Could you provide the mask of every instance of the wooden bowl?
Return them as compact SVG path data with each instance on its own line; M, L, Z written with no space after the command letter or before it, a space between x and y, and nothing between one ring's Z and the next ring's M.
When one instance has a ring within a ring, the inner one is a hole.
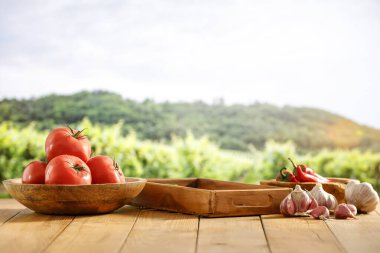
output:
M331 182L326 183L322 183L323 189L327 192L335 196L337 200L339 203L343 203L345 200L345 188L347 183L351 181L357 181L359 180L344 178L327 178L331 180ZM294 189L296 185L300 185L302 189L305 189L310 191L316 184L317 183L309 182L299 182L297 183L293 182L289 182L277 181L274 179L270 180L266 180L260 181L260 184L265 185L275 186L282 187L289 187Z
M135 178L126 178L126 183L104 184L80 185L56 185L34 184L22 184L21 178L16 178L3 181L4 186L12 197L25 206L39 213L48 214L62 214L71 215L98 214L111 212L123 206L141 192L145 185L147 179Z

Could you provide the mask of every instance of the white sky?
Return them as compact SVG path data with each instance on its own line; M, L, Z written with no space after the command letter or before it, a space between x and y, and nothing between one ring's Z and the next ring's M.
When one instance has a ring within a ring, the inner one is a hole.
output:
M139 0L135 1L81 1L75 0L35 1L22 1L0 0L0 98L9 97L25 98L53 93L70 93L82 90L104 89L121 93L125 97L141 100L149 97L159 101L190 101L199 99L211 102L216 98L223 97L227 103L269 102L278 105L310 106L329 110L368 125L380 128L380 1L374 0L280 0L212 1L208 0L190 1Z

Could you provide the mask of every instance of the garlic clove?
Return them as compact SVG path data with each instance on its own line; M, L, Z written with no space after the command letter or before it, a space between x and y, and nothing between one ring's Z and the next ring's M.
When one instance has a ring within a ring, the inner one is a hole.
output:
M293 201L291 199L287 201L287 206L286 204L287 212L292 215L295 214L296 210L296 208Z
M311 203L310 202L309 210L312 210L318 207L319 205L317 201L311 194L309 191L306 191L309 197L310 197Z
M335 218L338 219L343 219L352 218L357 219L353 213L351 211L350 207L347 206L347 204L339 204L336 209L335 212Z
M310 211L307 213L315 219L320 219L324 220L329 218L329 213L330 215L328 208L324 206L318 206L318 207Z
M280 207L280 212L284 215L288 216L290 215L294 215L295 211L295 207L290 195L290 194L281 202Z
M326 207L329 207L330 210L334 210L337 206L337 201L335 197L335 196L328 198L325 204Z
M325 191L324 190L322 185L323 184L317 183L310 192L312 196L313 197L314 197L317 202L319 206L326 206L329 210L333 210L335 209L337 205L337 201L334 195L331 194Z
M289 195L283 199L280 204L280 213L286 215L288 215L287 208L286 208L288 197Z
M347 204L347 206L353 214L353 215L357 215L357 209L354 205L350 204Z

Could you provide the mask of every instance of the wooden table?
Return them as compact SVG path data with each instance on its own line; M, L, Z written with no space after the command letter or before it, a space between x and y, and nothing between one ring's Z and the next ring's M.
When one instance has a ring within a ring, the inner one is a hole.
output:
M61 252L65 253L76 252L110 252L144 252L173 252L177 253L232 252L242 253L247 252L306 252L310 253L345 252L361 253L368 252L380 252L380 209L368 215L359 215L357 220L330 220L324 221L307 218L284 218L280 215L269 215L245 217L223 218L201 218L197 216L135 208L126 206L111 214L92 216L54 216L37 214L21 205L12 199L0 200L0 252Z

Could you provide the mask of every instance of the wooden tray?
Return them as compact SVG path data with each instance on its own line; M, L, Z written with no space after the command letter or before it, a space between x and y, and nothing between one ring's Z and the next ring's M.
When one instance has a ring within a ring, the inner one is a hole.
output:
M322 183L323 189L327 192L334 195L337 199L338 202L341 203L345 202L345 188L347 183L351 181L357 181L359 180L344 178L328 178L333 182L326 183ZM297 184L301 186L302 189L305 189L310 191L316 184L317 183L307 182L299 182L301 183L287 182L277 181L274 179L270 180L264 180L259 183L262 185L272 186L283 187L289 187L294 189L294 188Z
M189 214L194 214L209 217L242 216L268 214L279 213L279 206L281 202L291 190L291 188L280 188L271 186L257 185L198 178L190 178L188 179L149 179L143 191L134 199L129 203L135 206L152 208Z

